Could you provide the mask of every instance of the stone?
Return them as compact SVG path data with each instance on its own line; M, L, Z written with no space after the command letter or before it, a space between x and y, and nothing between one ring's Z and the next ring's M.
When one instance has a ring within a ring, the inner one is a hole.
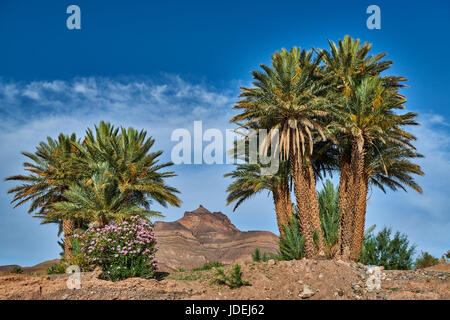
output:
M303 299L306 299L311 297L317 292L314 289L309 286L310 285L305 284L303 288L303 291L299 293L299 297Z

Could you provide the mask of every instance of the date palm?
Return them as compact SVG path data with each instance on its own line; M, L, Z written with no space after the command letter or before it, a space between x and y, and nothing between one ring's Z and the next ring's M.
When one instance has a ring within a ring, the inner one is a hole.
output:
M233 107L241 112L233 117L231 121L237 123L243 128L247 128L255 126L268 129L271 133L278 129L280 136L279 145L273 147L277 149L282 160L290 162L290 168L299 215L299 221L305 241L305 253L308 258L316 255L318 246L320 254L324 254L324 248L318 209L314 172L311 157L313 153L314 142L319 138L325 140L325 130L320 121L327 113L323 106L325 94L330 87L329 81L322 76L320 63L321 55L313 59L313 52L293 47L289 52L284 49L280 52L276 52L272 57L272 66L260 65L264 72L252 71L255 81L252 88L241 88L240 101ZM270 138L263 142L261 149L266 151L270 146Z
M116 175L119 190L128 195L126 201L139 201L142 206L148 209L153 200L165 207L169 204L177 207L181 205L181 201L177 196L178 190L166 184L165 179L176 176L173 171L160 171L163 169L172 166L173 162L159 163L159 158L163 151L150 152L155 140L147 135L145 131L138 131L132 128L124 129L117 129L109 123L101 122L99 126L95 126L95 135L91 128L87 130L85 139L82 144L78 143L74 144L80 151L80 155L75 162L80 171L84 173L85 179L89 179L95 172L95 164L106 162Z
M65 201L64 193L72 182L77 179L77 172L72 170L67 164L67 161L76 155L77 151L71 144L77 142L76 135L67 136L60 134L56 140L48 137L46 142L40 142L34 153L26 152L21 153L32 161L23 164L25 170L29 172L27 175L17 175L8 177L4 180L11 181L19 181L23 183L8 190L8 193L14 194L14 199L10 202L15 204L15 208L27 202L31 203L27 213L35 213L35 217L44 218L43 223L50 222L55 222L61 224L64 233L65 243L65 254L66 258L70 263L71 257L71 250L69 238L73 232L75 227L75 220L71 217L67 217L63 219L58 219L48 220L48 214L51 207L54 203Z
M119 189L117 175L114 169L110 168L107 162L103 163L95 164L94 173L90 179L71 184L68 190L65 191L63 195L66 201L54 203L48 213L49 218L60 218L64 219L68 218L92 221L98 221L100 225L104 225L113 220L122 220L137 215L145 217L148 216L160 216L157 212L142 208L140 198L129 196L129 192L121 192Z
M424 174L419 165L410 161L424 156L416 152L413 148L401 146L394 144L387 144L377 143L370 148L366 155L364 173L361 180L361 193L357 207L352 245L353 259L358 261L364 238L364 229L368 190L372 185L386 193L386 187L394 191L399 189L407 191L407 187L411 188L419 193L423 192L422 188L415 180L413 175L423 176Z
M364 229L364 218L361 214L365 213L367 181L364 177L365 171L365 158L367 154L375 144L385 144L389 143L401 147L412 146L411 140L415 140L413 136L402 129L403 126L417 124L414 120L416 113L397 114L396 110L404 108L405 98L399 94L397 88L386 86L384 81L377 77L365 77L357 84L351 81L351 95L338 94L334 100L337 104L333 114L334 119L329 126L338 130L341 142L350 146L349 162L343 164L348 166L341 168L347 176L343 176L341 171L341 179L346 179L339 185L345 187L346 201L342 203L341 232L342 255L347 259L350 255L354 259L359 259L360 245L355 245L359 240L353 239L363 239Z
M388 69L393 61L383 60L387 53L382 53L375 55L370 55L371 44L366 42L362 44L359 39L352 39L350 36L346 36L337 44L329 40L329 51L325 50L320 50L324 57L323 59L326 65L326 72L334 78L335 86L334 94L342 99L351 99L354 94L355 87L360 85L365 78L370 77L376 77L380 78L384 86L394 91L399 100L404 100L404 97L400 96L396 90L404 85L401 83L407 79L401 77L389 76L380 77L380 73ZM339 141L340 156L338 165L340 172L340 206L342 213L342 218L340 224L340 239L341 253L347 257L349 256L351 249L350 240L352 237L358 191L357 191L359 183L356 162L356 146L362 144L351 137L352 135L342 134L342 131L333 132ZM402 132L399 128L398 133L408 135L408 133ZM406 124L406 118L402 121Z

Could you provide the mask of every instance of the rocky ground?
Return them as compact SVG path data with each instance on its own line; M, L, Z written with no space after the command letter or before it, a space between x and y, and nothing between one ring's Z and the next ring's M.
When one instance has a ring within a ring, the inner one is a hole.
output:
M232 290L226 286L210 283L215 276L215 270L175 272L160 274L158 280L154 279L149 280L136 278L113 282L98 279L99 272L83 273L81 280L81 289L67 289L67 275L43 275L39 276L26 274L20 275L7 274L0 277L0 299L65 299L69 300L88 299L233 299L331 299L338 300L361 299L445 299L450 300L449 265L440 266L429 270L395 271L380 270L381 288L371 290L369 278L373 275L372 270L362 264L348 263L341 261L313 260L304 260L278 262L272 261L260 263L248 262L242 264L243 279L249 281L251 285ZM224 270L229 270L232 266L227 266Z

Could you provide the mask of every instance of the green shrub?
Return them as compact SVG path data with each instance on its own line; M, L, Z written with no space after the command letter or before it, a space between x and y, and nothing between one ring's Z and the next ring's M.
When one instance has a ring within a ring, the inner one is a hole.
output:
M220 262L215 261L210 263L206 263L202 266L197 268L192 269L193 271L197 271L212 270L210 269L220 267L225 266Z
M255 248L255 249L252 255L252 260L255 262L266 262L271 259L274 258L274 255L270 253L264 252L261 256L261 252L259 248Z
M235 289L244 286L251 286L250 282L243 280L242 277L241 267L239 264L235 264L229 276L225 274L224 270L216 268L217 272L216 273L216 278L212 280L212 283L222 285L226 285L232 289Z
M419 269L430 267L439 264L443 262L442 259L437 258L433 256L427 252L421 252L421 256L418 257L415 262L415 266L418 270Z
M291 216L288 226L283 224L284 234L280 236L279 245L279 250L278 255L272 257L278 260L301 260L304 256L304 245L305 241L303 236L301 235L300 228L297 216Z
M392 232L390 228L385 227L375 236L372 231L368 232L365 237L361 254L360 262L367 265L383 266L388 270L407 270L412 268L413 262L412 258L415 251L415 245L410 246L406 235L396 232L393 238L391 236Z
M328 258L333 258L338 251L338 231L340 214L339 203L339 188L334 186L330 180L327 180L322 189L318 192L319 214L324 241L326 249L326 254Z
M330 180L327 180L322 189L318 194L319 214L324 241L326 248L326 254L328 258L334 257L338 250L338 232L340 211L339 208L339 191ZM285 234L280 237L279 246L279 252L277 256L271 256L279 260L298 260L304 258L304 239L301 233L297 213L291 217L287 226L283 225ZM314 230L313 235L314 244L318 245L319 238L319 234L318 230ZM298 211L294 204L294 213Z
M10 272L13 274L21 274L25 271L19 266L15 266Z
M66 265L64 262L60 262L62 263L55 264L46 269L47 274L64 274L66 271L67 266Z
M83 252L80 239L76 237L70 239L70 241L72 249L72 256L71 265L75 265L79 267L81 271L85 272L87 271L91 271L93 268L92 264L90 264L89 260L85 253Z
M137 277L150 278L155 276L157 264L154 258L157 248L157 243L153 229L149 222L134 215L130 220L127 220L100 228L90 228L81 234L74 235L74 238L78 239L80 243L81 249L90 264L100 266L103 272L102 278L114 281L132 277Z

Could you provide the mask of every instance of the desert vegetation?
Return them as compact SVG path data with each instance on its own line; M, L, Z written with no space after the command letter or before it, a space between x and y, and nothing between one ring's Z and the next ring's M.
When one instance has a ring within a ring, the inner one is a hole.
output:
M72 263L76 263L81 266L96 264L102 267L106 278L119 279L129 275L151 275L155 267L153 256L156 247L148 217L160 216L160 213L150 209L151 202L155 201L164 206L171 205L180 207L181 201L177 195L179 191L165 183L165 179L176 175L171 171L165 171L172 163L159 163L158 158L163 151L151 152L155 140L147 137L147 133L130 128L116 128L109 123L102 122L92 130L88 128L82 141L73 134L69 136L60 133L57 139L48 138L39 144L34 153L22 152L30 161L23 164L28 174L11 176L5 179L22 183L8 191L14 195L12 202L16 207L30 202L29 212L42 219L42 223L57 223L64 234L64 259L60 266L53 267L49 272L56 273ZM129 235L123 236L124 231L129 229Z
M270 133L278 130L280 138L279 145L271 145L269 134L263 139L259 154L269 154L270 147L279 151L281 168L276 175L264 176L258 170L258 164L239 164L234 171L226 175L234 179L228 189L228 203L236 202L236 206L262 190L268 190L272 193L280 234L286 233L283 225L289 224L292 215L296 217L304 244L304 255L308 258L324 256L356 261L360 260L364 241L365 219L368 193L371 187L377 187L384 191L410 188L420 193L422 189L414 179L414 175L423 175L421 168L412 161L422 156L416 150L414 145L415 137L408 131L409 127L417 125L416 114L411 112L402 112L406 99L398 90L404 86L405 78L393 75L384 75L393 62L385 59L386 53L370 55L371 44L347 36L337 44L329 40L329 49L301 49L295 47L288 51L284 49L272 55L272 66L261 65L261 71L252 71L254 80L253 87L241 87L240 101L233 107L239 112L231 120L240 130L267 129ZM338 207L333 209L334 215L330 215L325 205L321 211L316 187L317 181L334 171L339 173ZM293 188L295 198L295 208L291 206L290 193ZM337 231L333 223L338 225Z

